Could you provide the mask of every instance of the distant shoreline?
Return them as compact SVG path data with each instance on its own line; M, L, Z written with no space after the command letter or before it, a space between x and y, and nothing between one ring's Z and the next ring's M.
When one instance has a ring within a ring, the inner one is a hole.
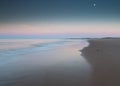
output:
M9 37L0 36L0 39L89 39L87 40L92 39L120 39L120 37L87 37L75 38L61 38L63 37L58 38L54 38L50 37L52 38L48 38L36 37L20 37L22 36L18 37L11 37L7 36Z

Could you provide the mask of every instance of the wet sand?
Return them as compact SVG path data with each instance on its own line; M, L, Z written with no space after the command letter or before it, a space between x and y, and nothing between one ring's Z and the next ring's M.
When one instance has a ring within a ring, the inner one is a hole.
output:
M91 39L93 40L89 40L90 45L82 50L83 53L82 54L91 65L93 70L91 80L91 84L92 82L91 86L120 86L120 39Z
M22 50L17 50L13 51L5 52L0 55L0 86L88 86L90 85L91 73L91 67L87 61L81 56L81 52L78 51L81 50L86 46L87 46L86 42L78 40L68 40L67 42L63 42L61 45L61 42L57 44L55 43L43 46L44 47L38 46L30 49ZM21 54L20 52L25 52ZM6 56L6 54L7 54L9 55ZM5 54L5 55L1 55L4 54Z

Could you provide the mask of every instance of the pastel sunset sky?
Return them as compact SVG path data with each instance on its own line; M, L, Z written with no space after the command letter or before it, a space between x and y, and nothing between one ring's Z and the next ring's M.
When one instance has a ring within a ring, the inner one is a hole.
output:
M49 38L68 38L75 37L79 38L84 37L120 37L120 1L118 0L0 0L0 38L9 37L13 37L17 36L26 37L28 36L32 38L32 37Z

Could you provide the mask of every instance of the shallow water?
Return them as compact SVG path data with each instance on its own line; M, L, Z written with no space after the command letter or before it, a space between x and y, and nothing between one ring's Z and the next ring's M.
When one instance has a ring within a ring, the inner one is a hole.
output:
M56 40L51 39L47 40L49 39L43 40L44 39L38 40L27 40L29 39L23 40L19 40L13 39L15 40L0 40L0 86L81 86L79 85L85 86L89 86L90 82L91 74L91 68L90 64L86 61L84 57L81 56L81 52L78 50L82 50L84 47L88 46L88 43L84 40L80 40L60 39L54 39Z

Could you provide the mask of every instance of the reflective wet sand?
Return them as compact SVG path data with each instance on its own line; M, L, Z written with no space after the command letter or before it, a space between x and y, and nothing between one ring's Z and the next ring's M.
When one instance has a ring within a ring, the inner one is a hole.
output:
M53 43L55 44L46 45L42 47L37 47L26 50L24 50L24 52L29 51L33 51L22 54L13 55L15 53L13 53L11 57L9 57L9 55L5 57L4 61L0 61L2 62L0 65L0 86L90 86L91 80L91 70L92 72L91 65L81 56L81 52L78 51L81 50L86 46L89 44L83 40L67 40L69 41L65 41L58 43L59 42ZM15 52L19 52L21 51L17 51ZM56 44L57 43L57 46Z

